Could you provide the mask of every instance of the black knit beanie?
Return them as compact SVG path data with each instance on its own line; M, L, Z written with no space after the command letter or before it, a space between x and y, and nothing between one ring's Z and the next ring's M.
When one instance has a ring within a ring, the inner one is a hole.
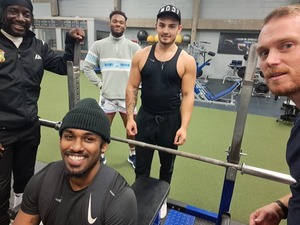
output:
M32 12L33 10L33 6L31 2L31 0L2 0L1 3L1 8L4 8L9 5L18 5L23 6L27 8Z
M90 131L101 136L107 143L110 143L110 124L108 119L104 112L98 104L95 99L90 98L86 98L81 100L67 113L63 119L59 131L60 138L61 137L64 129L68 128L72 128L85 130Z

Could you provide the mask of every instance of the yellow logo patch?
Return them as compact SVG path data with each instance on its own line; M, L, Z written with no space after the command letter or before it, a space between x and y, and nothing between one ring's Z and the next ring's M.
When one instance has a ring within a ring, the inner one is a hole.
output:
M4 62L5 60L5 53L1 48L0 50L0 62Z

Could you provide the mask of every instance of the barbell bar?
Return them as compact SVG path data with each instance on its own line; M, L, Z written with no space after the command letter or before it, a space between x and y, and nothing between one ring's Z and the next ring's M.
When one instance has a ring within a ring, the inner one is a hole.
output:
M145 148L150 148L156 150L183 157L200 161L215 165L220 166L227 168L233 168L241 172L241 175L246 174L266 179L290 185L297 182L294 178L289 175L282 173L274 171L246 165L245 163L241 164L237 164L225 162L220 160L191 153L185 152L180 151L169 148L164 147L150 144L143 142L111 136L111 139L115 141L121 142L138 146ZM59 130L61 122L55 122L39 118L41 125Z

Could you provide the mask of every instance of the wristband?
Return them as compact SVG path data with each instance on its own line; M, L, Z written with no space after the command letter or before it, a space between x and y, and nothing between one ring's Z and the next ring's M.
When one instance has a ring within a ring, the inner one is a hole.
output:
M280 200L275 200L277 201L273 201L278 204L278 205L281 209L283 213L283 219L287 219L288 211L288 207L281 202Z

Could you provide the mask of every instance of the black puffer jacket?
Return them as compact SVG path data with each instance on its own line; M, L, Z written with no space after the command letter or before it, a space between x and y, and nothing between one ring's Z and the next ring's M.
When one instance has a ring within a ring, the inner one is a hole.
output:
M58 55L44 42L36 38L34 33L30 31L24 39L18 49L11 40L7 39L0 31L0 129L13 129L27 127L37 120L37 103L40 93L40 85L43 77L44 69L62 75L67 73L67 61L73 61L74 48L75 40L70 37L68 33L66 36L66 51L63 57Z

